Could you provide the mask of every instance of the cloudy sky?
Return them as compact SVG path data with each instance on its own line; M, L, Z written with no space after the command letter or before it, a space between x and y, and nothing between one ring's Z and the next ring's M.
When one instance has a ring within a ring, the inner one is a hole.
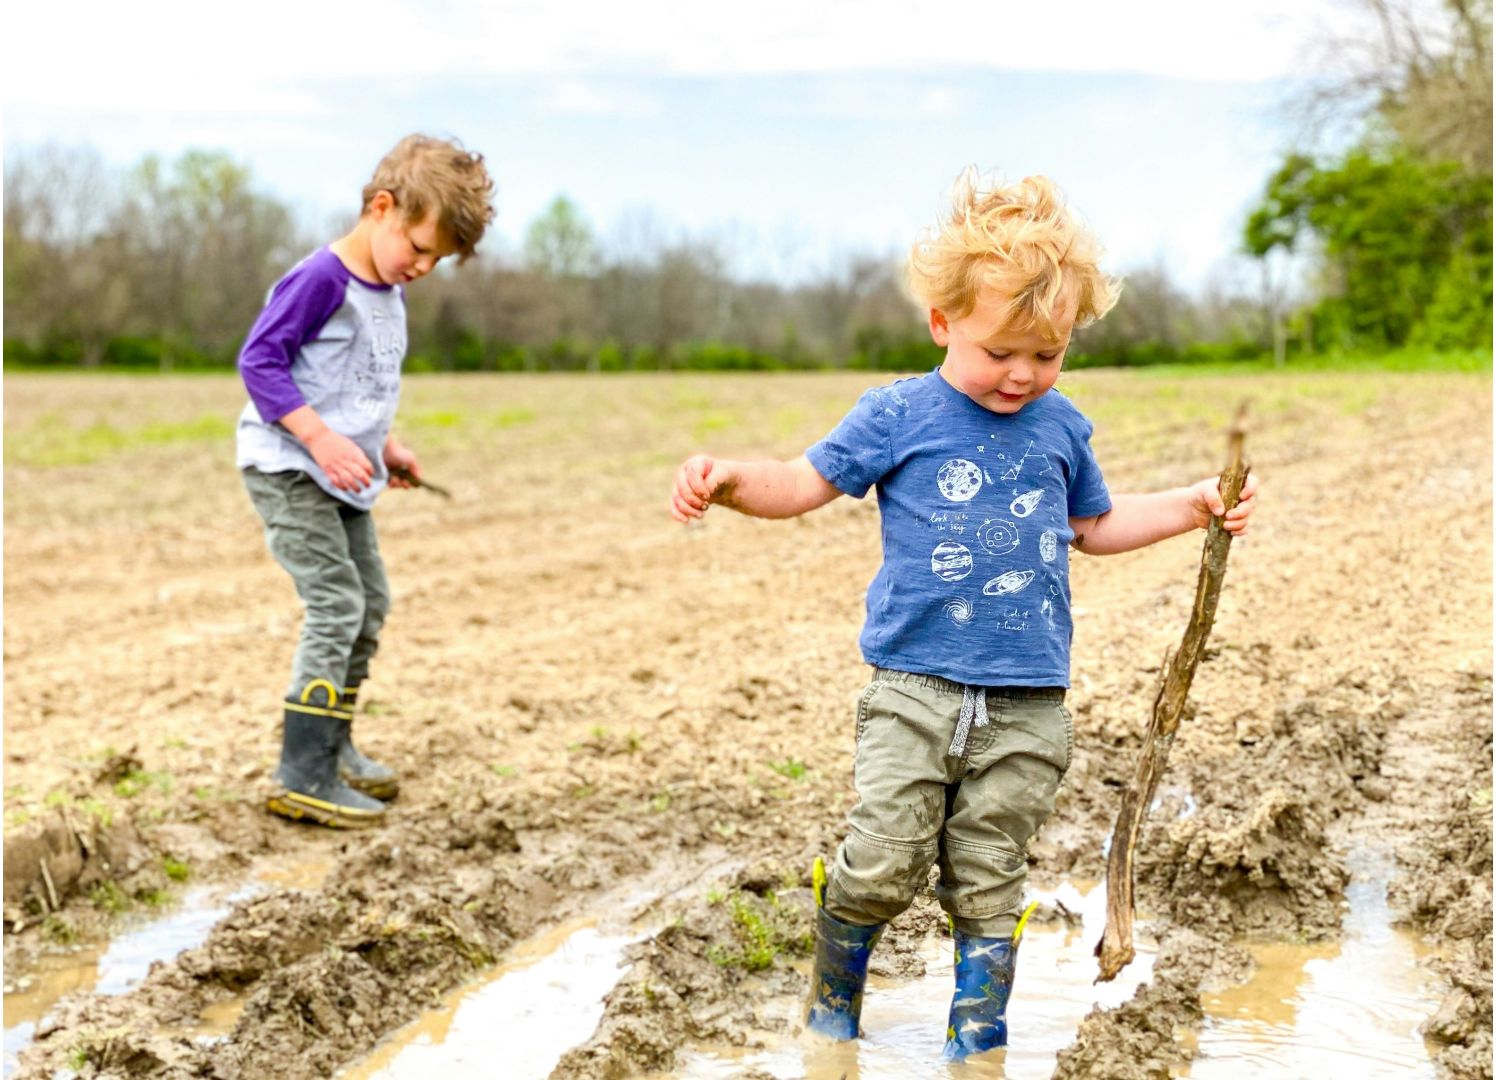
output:
M1115 269L1162 261L1190 288L1224 272L1244 214L1295 131L1282 105L1314 62L1311 40L1349 17L1348 0L1250 0L1232 4L1177 0L946 3L631 0L628 4L375 0L268 0L233 6L145 0L134 3L13 4L6 19L4 139L7 155L44 143L93 146L113 165L197 147L221 149L251 166L260 185L318 224L349 209L379 154L408 130L457 135L489 158L499 182L498 246L515 249L528 223L558 192L571 196L604 239L620 247L682 232L721 239L740 273L801 275L836 266L849 252L900 252L934 216L955 173L970 163L1015 178L1038 171L1054 177L1103 235Z

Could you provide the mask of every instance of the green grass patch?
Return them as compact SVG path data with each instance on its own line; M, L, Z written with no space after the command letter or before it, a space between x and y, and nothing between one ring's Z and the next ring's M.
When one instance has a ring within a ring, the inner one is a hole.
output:
M171 791L173 784L172 778L168 773L139 770L131 770L113 785L114 793L122 798L134 798L146 791L153 788L165 793Z
M1281 366L1276 366L1270 356L1247 360L1153 365L1126 369L1091 368L1079 369L1087 372L1126 371L1150 380L1176 379L1183 377L1231 375L1291 375L1310 372L1349 372L1356 371L1492 373L1492 352L1488 350L1437 350L1405 348L1380 352L1330 352L1294 356Z
M769 762L769 768L785 778L793 780L801 780L806 776L808 769L804 763L790 757L781 762Z
M163 869L167 877L174 882L185 882L191 877L191 869L187 862L176 859L169 855L162 855L162 861Z
M7 464L46 467L88 464L124 453L157 447L200 442L225 443L234 435L235 421L217 414L206 414L187 421L149 423L138 427L124 427L101 421L76 429L57 413L46 413L36 423L18 431L6 430L5 457Z
M402 418L402 426L408 426L412 428L453 428L463 425L465 418L463 414L453 410L428 410L420 412L414 412Z
M110 914L117 914L129 909L131 905L130 899L113 880L107 880L92 886L88 891L88 898L95 907Z
M511 407L498 410L485 416L485 422L491 427L502 430L530 423L536 419L536 414L533 410L523 407Z
M78 935L76 927L67 917L59 913L50 913L43 919L40 928L43 937L49 941L61 945L68 945L76 941Z
M780 906L777 896L771 892L762 897L736 890L728 898L732 914L734 941L732 945L715 944L708 947L707 958L719 966L738 968L748 972L762 971L772 967L779 956L786 954L807 954L813 946L813 937L790 912Z
M723 410L712 410L697 418L693 424L692 431L694 438L699 441L708 439L712 435L731 429L740 422L740 417L734 412Z

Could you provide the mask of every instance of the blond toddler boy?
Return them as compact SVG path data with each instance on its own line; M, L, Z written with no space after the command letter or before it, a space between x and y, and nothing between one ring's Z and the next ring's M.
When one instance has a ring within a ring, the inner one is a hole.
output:
M1115 303L1120 286L1099 269L1099 245L1042 176L986 189L972 169L954 187L951 212L912 249L907 277L945 359L933 372L867 391L833 431L794 461L733 461L697 454L676 472L670 511L682 523L700 518L714 503L757 517L789 518L876 487L881 517L883 562L869 588L861 652L875 671L857 706L854 778L859 798L829 875L816 863L817 941L807 1025L832 1038L856 1037L868 960L884 925L908 906L933 863L939 865L938 899L952 919L957 961L945 1056L956 1059L1007 1044L1006 1006L1014 974L1028 842L1050 813L1073 752L1074 728L1063 702L1070 679L1069 548L1096 555L1130 551L1207 525L1218 515L1232 534L1243 535L1255 506L1255 479L1227 515L1215 479L1149 495L1110 495L1090 447L1091 423L1055 387L1073 331L1103 316Z

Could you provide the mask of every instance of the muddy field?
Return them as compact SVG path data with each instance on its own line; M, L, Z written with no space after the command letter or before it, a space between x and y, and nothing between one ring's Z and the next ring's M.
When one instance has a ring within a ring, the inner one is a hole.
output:
M596 1032L574 1031L559 1077L667 1074L690 1047L767 1045L792 1026L781 1007L802 986L810 859L833 851L851 798L852 705L867 676L855 649L864 591L878 559L875 505L845 499L796 522L756 522L717 510L688 530L666 516L672 467L690 451L792 457L832 424L874 376L847 376L413 378L398 429L455 499L393 491L376 511L397 601L357 727L366 748L405 774L389 825L372 833L338 834L272 820L259 809L278 750L278 706L300 621L294 592L269 557L232 464L232 421L242 399L232 379L5 378L5 975L7 995L47 961L179 897L186 882L237 881L269 867L320 868L244 897L206 939L122 994L74 993L48 1011L14 1076L329 1076L516 947L558 925L649 894L659 929L634 946ZM1087 1018L1057 1066L1063 1076L1167 1076L1186 1067L1204 993L1248 977L1248 941L1335 941L1356 853L1376 848L1393 862L1389 899L1398 921L1425 934L1442 999L1423 1030L1443 1075L1491 1076L1491 389L1489 376L1339 374L1171 380L1139 373L1080 373L1062 383L1097 424L1095 445L1113 491L1173 486L1218 470L1225 422L1240 399L1253 401L1249 453L1264 489L1252 536L1234 549L1216 628L1138 865L1145 933L1159 944L1154 975L1131 1003ZM1054 817L1030 849L1034 884L1101 876L1103 844L1152 699L1159 661L1188 619L1200 548L1195 537L1121 557L1074 559L1076 756ZM926 896L886 936L874 971L896 979L917 975L919 947L946 930ZM232 1017L221 1039L194 1038L193 1026L216 1009Z

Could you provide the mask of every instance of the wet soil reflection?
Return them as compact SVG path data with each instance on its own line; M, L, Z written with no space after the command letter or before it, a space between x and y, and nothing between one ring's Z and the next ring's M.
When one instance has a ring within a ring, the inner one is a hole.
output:
M604 995L618 982L623 949L638 937L600 934L591 921L573 920L517 947L483 981L453 993L443 1007L423 1015L363 1061L338 1073L339 1080L421 1080L440 1075L503 1076L512 1080L547 1077L565 1051L588 1037L602 1017Z
M1198 1055L1187 1075L1196 1080L1215 1080L1247 1074L1268 1076L1345 1074L1360 1077L1435 1077L1435 1068L1418 1027L1438 1009L1443 987L1419 962L1430 953L1414 934L1392 929L1386 887L1394 866L1389 852L1359 850L1346 859L1354 880L1347 890L1349 906L1342 924L1345 936L1337 943L1298 946L1279 943L1246 943L1259 967L1249 982L1202 998L1210 1020L1198 1035Z
M1092 882L1070 882L1053 892L1033 891L1031 898L1060 903L1083 918L1082 927L1032 926L1025 932L1008 1017L1013 1045L954 1066L940 1060L954 979L950 942L933 942L924 954L928 972L923 978L898 982L871 979L862 1014L863 1039L834 1045L803 1033L774 1050L748 1053L727 1049L683 1055L672 1080L723 1080L751 1067L776 1077L826 1080L905 1080L912 1076L966 1080L1005 1077L1050 1077L1058 1051L1073 1041L1075 1029L1093 1005L1116 1006L1129 998L1152 971L1152 943L1140 941L1138 958L1113 984L1093 985L1097 967L1092 951L1105 923L1105 891ZM785 1002L786 1017L799 1027L799 1002Z
M255 869L250 883L190 886L172 911L157 917L126 924L126 928L105 944L84 947L67 954L43 957L35 970L15 979L14 989L4 995L4 1044L3 1075L8 1078L16 1068L18 1055L33 1040L37 1024L62 997L83 990L105 995L123 994L143 980L154 962L170 960L184 951L200 945L236 902L253 896L269 885L317 889L332 865L328 860L316 860L304 863L267 863ZM190 1034L212 1037L231 1029L243 1002L221 1003L217 1015L204 1017L203 1026Z

